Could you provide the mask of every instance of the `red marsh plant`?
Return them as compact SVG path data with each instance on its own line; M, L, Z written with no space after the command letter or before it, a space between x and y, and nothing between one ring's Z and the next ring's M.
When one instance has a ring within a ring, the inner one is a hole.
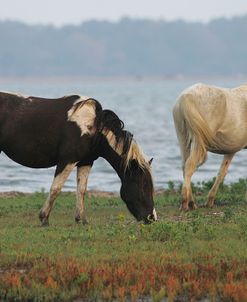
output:
M9 301L19 301L38 300L53 301L80 299L95 300L99 299L124 301L129 300L135 301L139 298L151 297L156 301L167 297L170 302L180 297L184 297L190 300L196 300L206 297L212 300L217 299L236 301L247 301L247 269L243 262L221 260L217 262L211 257L206 257L205 263L186 263L180 259L175 254L171 256L164 254L159 256L149 258L138 255L129 256L125 258L102 261L93 260L81 261L71 258L65 258L53 259L45 258L21 264L28 269L19 270L14 267L5 268L0 274L0 300Z

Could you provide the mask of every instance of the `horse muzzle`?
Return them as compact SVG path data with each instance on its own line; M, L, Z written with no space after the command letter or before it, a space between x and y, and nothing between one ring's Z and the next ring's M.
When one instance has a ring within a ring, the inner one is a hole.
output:
M153 222L157 221L157 214L155 208L153 209L153 213L148 215L147 218L144 219L144 223L147 224L149 224Z

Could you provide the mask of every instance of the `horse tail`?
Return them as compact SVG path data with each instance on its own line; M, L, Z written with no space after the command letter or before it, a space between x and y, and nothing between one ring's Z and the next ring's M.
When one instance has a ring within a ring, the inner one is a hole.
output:
M193 99L194 98L192 94L183 94L180 98L178 102L173 111L176 128L181 141L181 139L186 146L186 149L196 152L201 164L206 160L206 154L209 149L218 149L219 147L218 143L214 134L207 124L198 110L196 104Z

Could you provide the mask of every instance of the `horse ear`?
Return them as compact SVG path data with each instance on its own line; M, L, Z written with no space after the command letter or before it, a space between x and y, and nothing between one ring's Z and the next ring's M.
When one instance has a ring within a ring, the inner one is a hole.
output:
M149 162L150 167L153 161L153 158L152 157L149 161Z

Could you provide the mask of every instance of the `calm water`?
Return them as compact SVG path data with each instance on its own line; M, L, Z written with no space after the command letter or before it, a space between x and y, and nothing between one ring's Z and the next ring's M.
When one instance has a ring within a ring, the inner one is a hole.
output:
M91 96L99 100L104 108L109 108L116 112L125 123L126 128L133 133L136 139L148 157L154 157L153 166L153 171L156 189L165 188L170 180L177 182L182 181L181 163L179 149L173 123L171 111L176 98L183 89L197 82L196 80L144 80L140 81L134 80L87 80L83 79L67 80L34 80L30 79L22 80L0 80L0 90L16 92L28 95L34 95L46 97L57 97L74 93ZM54 168L46 169L31 169L15 164L1 152L0 157L0 191L8 191L15 190L27 192L31 192L43 190L48 191L53 178ZM107 191L119 191L120 183L117 176L109 164L100 158L94 165L89 180L88 188ZM232 163L225 181L230 182L246 177L247 155L245 149L237 154ZM209 179L216 175L223 156L210 154L207 163L202 166L193 177L193 182ZM242 84L243 80L214 80L203 81L211 84L232 87ZM64 190L75 190L75 174L74 172L65 184Z

